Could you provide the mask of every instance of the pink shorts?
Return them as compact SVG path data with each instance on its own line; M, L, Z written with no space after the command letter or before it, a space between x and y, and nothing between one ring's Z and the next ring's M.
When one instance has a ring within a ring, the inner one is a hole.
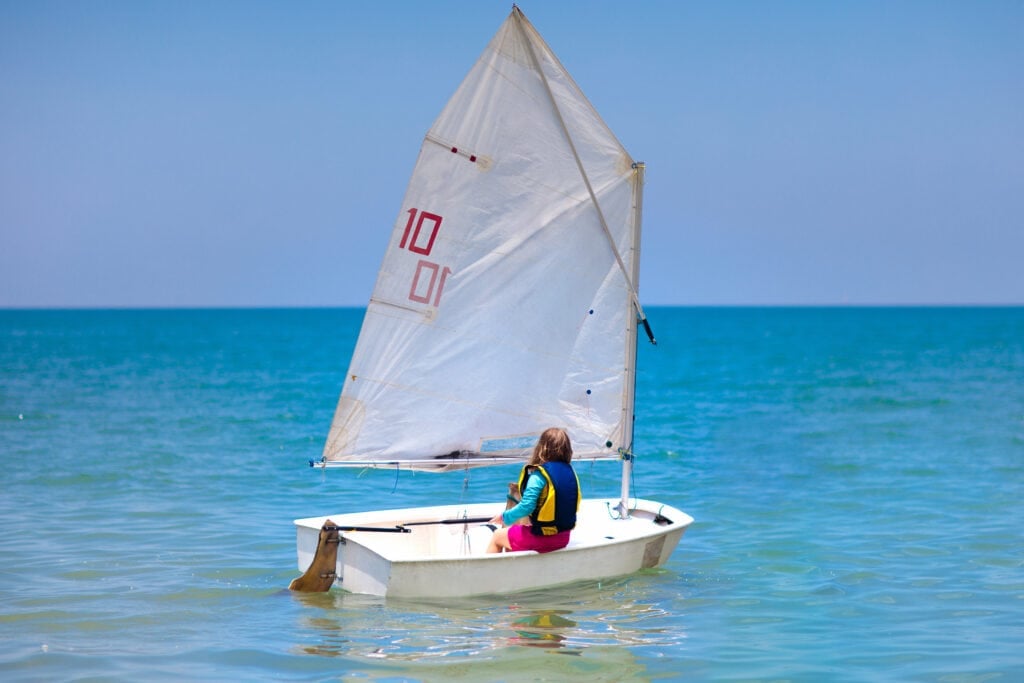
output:
M513 551L528 550L534 550L540 553L549 552L563 548L568 544L571 531L565 531L549 536L542 536L533 534L530 527L531 526L516 524L508 527L508 540Z

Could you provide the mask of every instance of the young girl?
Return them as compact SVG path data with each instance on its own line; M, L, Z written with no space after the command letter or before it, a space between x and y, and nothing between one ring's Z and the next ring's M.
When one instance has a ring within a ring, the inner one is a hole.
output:
M505 550L534 550L538 552L549 552L566 546L575 523L581 495L578 479L571 465L572 450L570 440L564 428L549 428L542 433L535 447L530 461L523 469L519 482L522 497L518 504L492 519L492 523L502 525L492 536L487 552L493 553ZM529 523L517 524L513 522L528 517Z

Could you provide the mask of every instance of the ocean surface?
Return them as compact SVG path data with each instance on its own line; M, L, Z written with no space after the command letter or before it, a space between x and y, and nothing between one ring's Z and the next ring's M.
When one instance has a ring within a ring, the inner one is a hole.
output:
M433 603L401 601L348 594L293 595L285 588L296 575L293 518L419 503L435 495L466 503L498 499L515 472L504 468L443 475L308 469L321 449L363 314L361 310L0 311L0 680L570 681L1024 681L1024 308L657 308L647 311L660 344L640 348L634 492L684 509L696 519L667 566L624 578L517 595ZM617 496L618 464L599 463L578 468L586 493Z

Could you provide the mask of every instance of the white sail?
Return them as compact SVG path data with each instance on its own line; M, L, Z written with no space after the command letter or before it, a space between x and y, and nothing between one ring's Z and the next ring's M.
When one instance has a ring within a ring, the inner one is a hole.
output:
M632 160L533 27L515 8L426 135L379 273L324 450L324 463L353 464L385 463L435 469L451 458L470 466L528 453L540 432L550 426L565 426L572 439L576 458L614 457L631 440L634 327L637 311L635 280L639 223L637 171Z

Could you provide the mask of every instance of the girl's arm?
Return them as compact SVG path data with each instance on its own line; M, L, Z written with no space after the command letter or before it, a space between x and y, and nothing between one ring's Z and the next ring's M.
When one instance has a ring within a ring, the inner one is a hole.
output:
M502 515L502 521L505 526L509 526L517 520L523 517L530 515L536 507L540 494L544 488L545 482L543 476L533 472L528 479L526 489L522 494L522 498L516 506L505 511Z

